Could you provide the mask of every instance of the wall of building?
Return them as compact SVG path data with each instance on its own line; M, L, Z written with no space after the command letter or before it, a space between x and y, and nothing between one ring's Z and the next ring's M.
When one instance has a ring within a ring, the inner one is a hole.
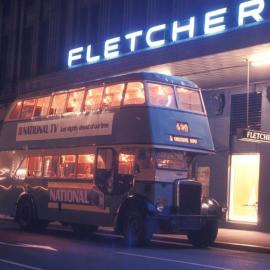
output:
M216 150L216 154L212 156L201 156L195 160L196 167L210 167L210 175L209 192L210 196L215 198L225 207L229 208L229 190L231 154L245 154L260 153L259 194L258 207L258 225L249 225L248 223L230 222L225 223L222 225L229 227L259 230L270 231L270 217L269 212L270 198L269 194L270 186L270 166L270 144L266 143L246 142L240 141L230 132L231 128L231 99L234 95L241 94L246 95L246 91L247 87L245 85L230 88L207 91L203 93L206 106L209 117L210 125ZM270 127L269 115L270 111L270 102L267 97L268 93L269 81L264 83L252 84L250 88L252 93L262 93L261 116L261 131L270 132ZM216 101L220 95L224 95L223 110L219 110L220 102Z
M162 23L168 23L180 18L184 19L197 14L201 16L209 10L209 6L213 9L232 5L224 0L214 3L210 0L205 0L203 6L199 0L190 1L186 0L146 0L142 1L132 0L56 0L52 1L42 0L1 0L0 6L0 102L14 98L22 91L17 82L31 81L31 80L67 69L67 52L72 48L89 44L103 45L104 40L113 37ZM203 17L198 17L197 28L203 28ZM226 19L226 23L230 24L230 21L236 19L232 16ZM199 32L203 29L195 29Z

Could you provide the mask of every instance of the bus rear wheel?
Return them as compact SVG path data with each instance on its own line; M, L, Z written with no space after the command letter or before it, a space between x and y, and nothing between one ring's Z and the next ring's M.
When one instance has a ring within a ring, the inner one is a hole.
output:
M206 224L202 226L200 230L194 231L188 231L187 234L188 239L191 244L196 248L205 248L212 244L216 239L218 232L218 221L216 220L211 220L204 223Z
M17 221L19 225L22 230L29 231L35 229L37 223L36 222L34 206L30 200L25 198L20 201L19 201L17 209L16 218Z
M126 212L124 223L124 235L125 241L128 246L140 246L144 245L148 242L149 242L150 238L147 234L145 219L144 215L138 210L138 209L134 208Z

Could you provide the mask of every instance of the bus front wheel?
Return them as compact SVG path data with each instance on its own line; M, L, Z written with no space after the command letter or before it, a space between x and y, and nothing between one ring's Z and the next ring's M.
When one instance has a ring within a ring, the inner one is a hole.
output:
M124 235L125 241L128 246L141 246L145 244L149 241L150 237L147 234L145 219L144 215L136 208L134 208L127 211L127 212L124 219Z
M208 221L202 226L200 230L196 231L188 231L187 234L188 239L191 244L196 248L205 248L212 244L216 239L218 232L218 222L215 220L212 220Z
M35 219L35 212L34 207L30 199L25 198L20 201L19 201L17 209L16 218L19 225L22 230L26 230L27 231L32 230L34 229L36 224Z

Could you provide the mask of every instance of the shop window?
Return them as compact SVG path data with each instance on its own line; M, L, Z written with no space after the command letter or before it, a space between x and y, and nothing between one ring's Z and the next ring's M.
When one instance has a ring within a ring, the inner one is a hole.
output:
M133 154L120 153L119 155L118 162L118 173L121 174L131 175L134 174L135 155Z
M22 101L18 101L15 103L14 104L10 114L8 118L10 120L14 120L19 118L23 103Z
M94 177L94 171L95 159L95 155L93 154L89 154L87 155L80 155L78 156L77 171L77 178L93 179Z
M124 104L124 105L143 104L145 103L145 98L144 87L143 83L139 82L130 82L132 83L128 83L125 95Z
M75 172L76 166L76 155L62 155L60 159L60 165L59 163L60 173L60 177L67 178L74 178L75 176L76 170Z
M102 104L104 108L116 107L120 106L123 94L124 86L124 84L119 84L115 85L108 86L105 88L105 92L103 100L103 104Z
M97 168L100 169L104 169L108 170L112 169L113 154L111 149L100 149L98 153L97 164Z
M26 157L21 163L19 167L16 171L15 175L16 179L24 180L26 178L27 172L27 168L28 160Z
M81 90L79 91L71 92L69 95L66 111L67 112L80 112L81 110L82 104L84 97L85 90Z
M32 117L34 109L35 103L35 99L31 99L27 100L24 100L22 109L20 118L23 119L27 119Z
M177 93L179 100L179 105L181 110L203 113L203 108L201 99L199 91L190 90L190 89L181 88L177 88Z
M260 154L251 154L247 155L241 154L243 155L232 155L231 162L230 184L229 209L229 213L228 217L230 221L240 222L255 223L255 225L258 221L258 203L259 187L260 165Z
M149 83L148 85L149 97L151 106L152 105L163 107L172 108L176 108L175 96L174 95L174 90L172 86L164 85Z
M45 156L44 159L44 163L43 176L46 177L57 177L59 175L58 172L59 157L57 156Z
M38 99L35 107L34 113L34 117L46 116L48 112L48 109L50 105L50 101L51 97L50 96L48 97L43 97Z
M95 110L99 109L101 104L103 92L103 87L99 87L97 88L89 89L87 92L86 98L85 100L84 111L88 111Z
M42 157L29 157L28 160L28 165L27 176L30 177L41 177L42 175Z
M67 96L66 92L65 94L62 94L54 95L53 98L50 110L49 115L53 115L62 114L64 112L65 106Z

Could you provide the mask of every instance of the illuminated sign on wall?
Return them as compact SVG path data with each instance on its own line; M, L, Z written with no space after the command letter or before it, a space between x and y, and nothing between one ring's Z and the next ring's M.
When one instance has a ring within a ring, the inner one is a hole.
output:
M91 64L106 60L113 59L123 55L140 51L142 48L138 49L138 44L143 40L145 44L145 49L151 49L158 48L193 38L201 35L196 33L195 29L198 23L198 20L194 15L187 20L179 21L175 21L171 24L162 24L154 26L144 31L141 30L129 33L122 37L118 36L105 41L101 54L94 54L94 48L91 44L85 47L79 47L70 50L68 54L68 67L73 67L84 64ZM249 0L239 4L238 9L238 14L236 27L243 27L251 23L258 23L264 21L263 15L262 15L265 9L265 0ZM230 16L228 8L225 7L220 9L208 12L204 16L204 29L202 35L205 36L221 33L229 29L225 19ZM122 48L123 43L127 43L127 48L124 52ZM165 38L165 33L169 33L169 38Z
M245 129L240 129L238 130L237 131L237 138L242 141L256 142L259 143L270 143L270 133L258 131L251 130Z

